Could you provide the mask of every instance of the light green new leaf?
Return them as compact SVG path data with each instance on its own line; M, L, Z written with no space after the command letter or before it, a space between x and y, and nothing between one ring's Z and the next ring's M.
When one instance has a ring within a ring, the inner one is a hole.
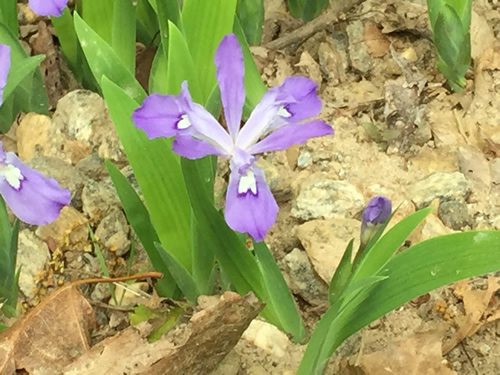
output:
M184 29L184 33L195 67L201 91L201 98L195 100L200 103L205 103L209 97L213 89L216 84L214 58L217 47L224 36L232 32L237 0L190 0L185 2L182 11L182 17Z
M100 0L81 0L81 14L86 24L96 32L104 41L110 45L112 44L113 12L116 0L108 0L104 1Z
M12 34L17 34L18 30L17 9L17 2L14 0L4 0L0 2L0 23L5 25L7 29L9 29Z
M137 1L129 0L114 0L114 4L112 24L111 45L113 49L120 58L125 67L135 75L136 38L136 13Z
M136 128L131 119L132 114L138 105L126 92L104 76L101 82L102 89L112 118L123 146L145 199L151 220L160 240L186 269L191 270L191 257L190 204L177 156L171 150L171 141L164 138L149 140L143 131Z
M75 12L74 19L75 29L82 48L89 63L92 72L97 82L101 82L102 77L105 76L124 90L128 95L137 101L141 101L145 98L146 94L141 86L134 76L134 72L131 72L122 62L120 58L107 42L105 42L95 31L91 29L79 15Z

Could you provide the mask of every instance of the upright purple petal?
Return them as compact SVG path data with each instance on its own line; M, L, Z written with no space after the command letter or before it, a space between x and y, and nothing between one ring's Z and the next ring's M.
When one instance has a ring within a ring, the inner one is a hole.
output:
M229 34L223 38L217 50L215 57L215 62L217 69L216 73L219 86L221 99L228 129L234 141L239 131L245 97L244 82L244 67L242 50L236 37L234 34Z
M11 50L9 45L0 44L0 107L3 102L3 92L7 82L7 79L11 63Z
M317 94L317 84L309 78L298 76L286 78L282 84L278 88L280 94L277 99L284 102L284 119L289 123L297 123L306 119L317 116L321 112L322 103Z
M204 141L198 140L187 134L180 134L176 136L172 146L172 150L181 156L190 159L198 159L208 155L215 155L225 157L229 156L225 154L224 155L223 151L209 144Z
M170 95L166 95L152 94L145 99L140 107L133 112L132 119L136 127L143 129L150 140L159 137L171 137L177 134L179 127L182 128L182 124L183 116L187 113L180 106L177 97Z
M255 166L248 167L243 177L238 171L238 166L232 165L228 188L226 196L225 218L230 228L236 231L250 234L255 241L262 241L273 224L275 223L278 211L278 206L265 180L263 171L259 168Z
M311 138L334 134L333 128L325 122L318 120L314 120L304 124L297 124L287 125L282 127L265 137L265 138L249 148L248 152L254 154L272 151L277 151L284 150L295 144L302 144Z
M14 153L6 152L5 164L1 165L0 178L0 192L9 207L16 216L21 220L29 224L38 225L43 225L51 223L58 217L62 207L69 204L71 196L70 191L66 189L61 189L56 180L46 177L41 173L27 166L20 161Z
M62 15L62 10L66 7L69 0L29 0L29 5L32 10L39 15L44 16L53 16L58 17Z

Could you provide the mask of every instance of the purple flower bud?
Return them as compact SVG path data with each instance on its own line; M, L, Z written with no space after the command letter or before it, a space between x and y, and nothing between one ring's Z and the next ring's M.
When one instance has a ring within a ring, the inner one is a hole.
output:
M382 196L375 196L370 200L363 213L362 224L362 228L364 228L371 224L372 225L384 224L391 214L392 210L392 205L390 200Z

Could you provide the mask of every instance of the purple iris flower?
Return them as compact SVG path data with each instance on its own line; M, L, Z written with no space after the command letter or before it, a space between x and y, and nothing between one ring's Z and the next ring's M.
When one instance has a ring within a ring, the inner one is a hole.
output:
M32 10L39 15L44 16L53 16L57 17L61 16L64 8L66 7L69 0L29 0L29 5Z
M62 207L70 203L70 192L66 189L61 189L55 180L46 177L41 173L27 166L13 153L4 151L2 142L0 142L0 193L11 210L19 219L29 224L38 225L44 225L52 222L58 217ZM2 104L3 96L3 90L7 81L8 72L11 64L10 59L10 47L0 43L0 105Z
M186 82L182 84L181 93L177 96L153 94L146 98L141 107L134 112L132 119L137 127L144 130L150 139L161 137L174 137L173 150L181 156L191 159L201 158L207 155L216 155L230 159L230 175L226 198L225 215L226 222L234 230L249 234L257 241L263 240L268 230L275 222L278 210L278 206L265 180L264 173L255 163L256 159L255 154L271 151L283 150L294 144L302 144L310 138L333 134L333 128L321 120L303 121L319 114L322 104L316 93L317 87L313 81L304 77L288 77L281 86L272 88L265 93L261 101L253 111L244 126L240 129L245 98L243 53L235 35L229 34L223 38L215 54L216 73L227 126L227 130L202 106L192 101Z

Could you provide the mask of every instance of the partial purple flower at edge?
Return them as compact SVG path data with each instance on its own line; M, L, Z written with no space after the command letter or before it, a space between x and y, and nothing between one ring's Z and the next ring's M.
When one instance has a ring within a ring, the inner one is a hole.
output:
M192 101L186 82L182 85L181 93L177 96L153 94L146 98L141 107L134 111L132 118L136 127L144 130L150 139L161 137L176 137L173 144L173 150L180 155L194 160L209 155L216 155L230 159L231 170L226 198L225 217L227 223L234 230L249 234L257 241L262 241L270 228L275 222L278 211L278 206L264 178L264 173L255 163L256 159L255 154L286 149L292 145L305 143L310 138L333 134L332 126L320 120L304 121L319 114L322 104L316 92L318 86L311 80L304 77L288 77L281 86L272 88L265 93L260 103L256 106L245 125L240 130L243 108L245 101L243 53L234 33L223 38L215 54L216 73L227 126L227 130L202 106Z
M0 107L3 102L3 92L7 82L7 79L11 63L10 54L11 54L10 50L10 46L2 44L0 44Z
M32 10L37 14L41 16L53 16L57 17L61 16L64 8L66 7L69 0L29 0L29 5Z
M391 201L387 198L382 196L375 196L370 200L363 213L362 222L362 234L366 229L367 227L374 226L385 223L391 215L392 211L392 205Z
M11 210L22 221L34 225L45 225L51 223L58 217L63 206L69 205L71 197L69 190L60 188L56 180L46 177L41 173L27 166L12 152L4 152L2 142L0 142L0 193Z

